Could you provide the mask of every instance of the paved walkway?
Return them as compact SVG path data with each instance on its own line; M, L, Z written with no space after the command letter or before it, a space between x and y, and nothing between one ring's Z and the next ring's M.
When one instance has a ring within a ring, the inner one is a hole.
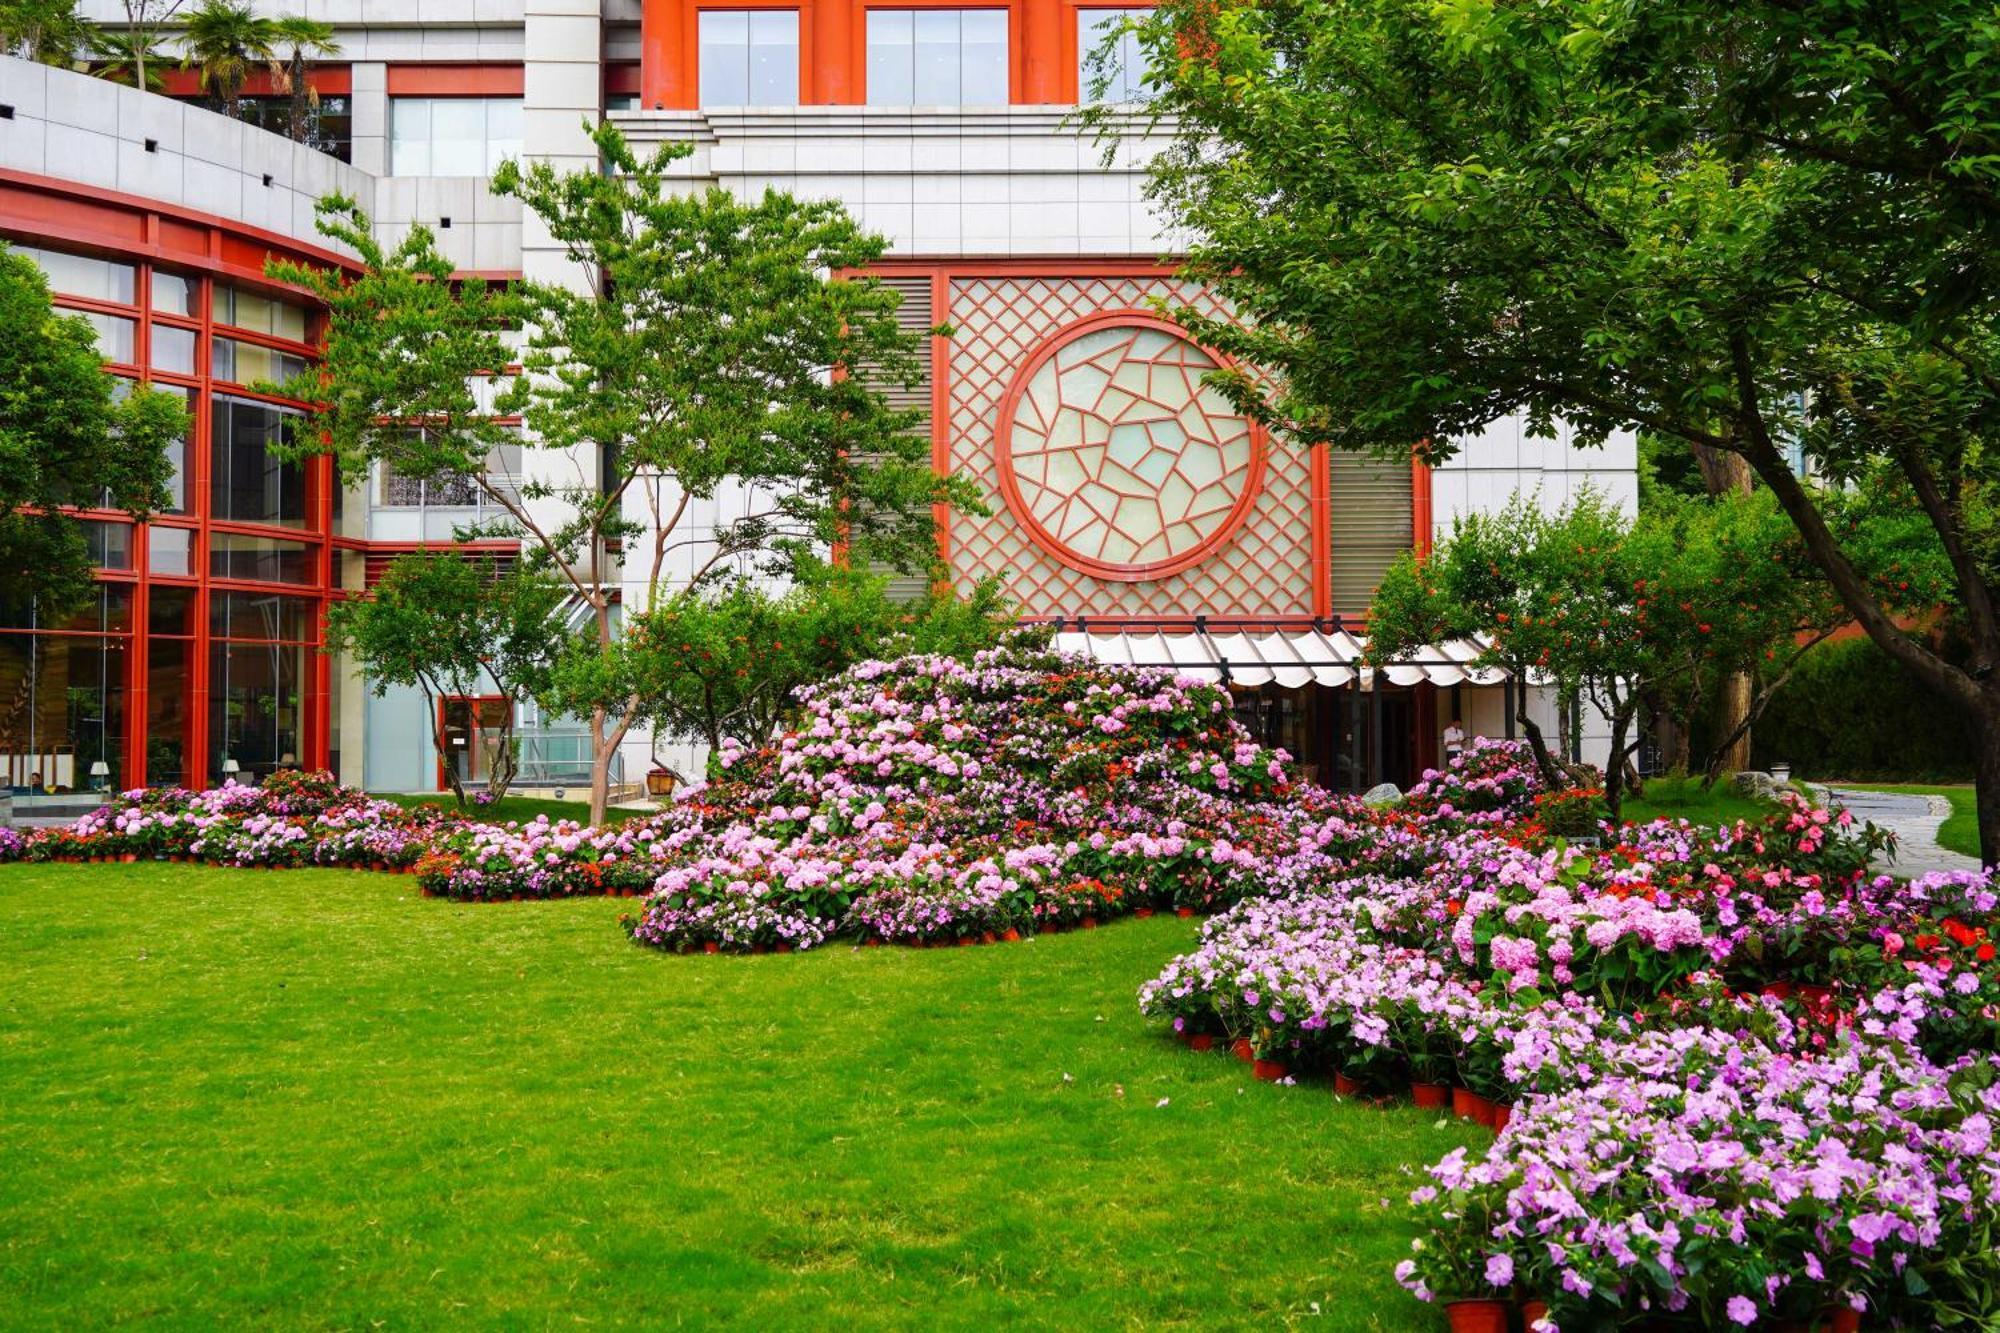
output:
M1898 834L1898 849L1894 859L1881 867L1901 876L1915 877L1935 871L1980 870L1979 859L1939 847L1936 831L1952 811L1949 802L1938 796L1833 788L1828 789L1829 802L1847 808L1857 819L1870 822Z

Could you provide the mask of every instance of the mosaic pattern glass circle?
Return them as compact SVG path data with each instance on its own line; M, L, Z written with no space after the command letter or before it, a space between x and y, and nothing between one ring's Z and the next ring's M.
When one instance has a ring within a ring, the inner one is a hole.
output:
M1230 537L1253 499L1263 470L1259 431L1201 378L1221 363L1170 325L1135 316L1105 322L1094 320L1058 336L1030 361L1003 407L999 468L1013 508L1042 546L1076 567L1112 578L1156 577L1193 564Z

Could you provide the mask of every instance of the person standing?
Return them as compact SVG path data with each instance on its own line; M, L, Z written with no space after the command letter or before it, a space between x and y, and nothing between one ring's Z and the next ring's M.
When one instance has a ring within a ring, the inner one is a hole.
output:
M1460 719L1454 717L1448 724L1442 735L1442 743L1446 765L1454 761L1462 752L1465 746L1465 734Z

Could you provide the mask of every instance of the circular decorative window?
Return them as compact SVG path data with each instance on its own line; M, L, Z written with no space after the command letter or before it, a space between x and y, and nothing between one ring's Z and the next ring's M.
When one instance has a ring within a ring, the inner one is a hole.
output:
M1038 544L1068 565L1099 577L1131 581L1155 578L1192 566L1229 539L1244 519L1262 481L1265 435L1201 379L1226 363L1184 336L1175 326L1138 311L1099 314L1066 328L1033 354L1002 403L998 431L998 465L1004 498Z

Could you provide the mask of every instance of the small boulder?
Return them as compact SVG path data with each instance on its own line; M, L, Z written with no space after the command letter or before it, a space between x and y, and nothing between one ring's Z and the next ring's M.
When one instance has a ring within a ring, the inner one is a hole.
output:
M1386 806L1391 805L1402 799L1402 792L1395 784L1384 782L1370 789L1362 797L1363 804L1370 806Z
M1754 799L1775 800L1781 788L1768 772L1745 770L1731 775L1731 786L1737 792Z

